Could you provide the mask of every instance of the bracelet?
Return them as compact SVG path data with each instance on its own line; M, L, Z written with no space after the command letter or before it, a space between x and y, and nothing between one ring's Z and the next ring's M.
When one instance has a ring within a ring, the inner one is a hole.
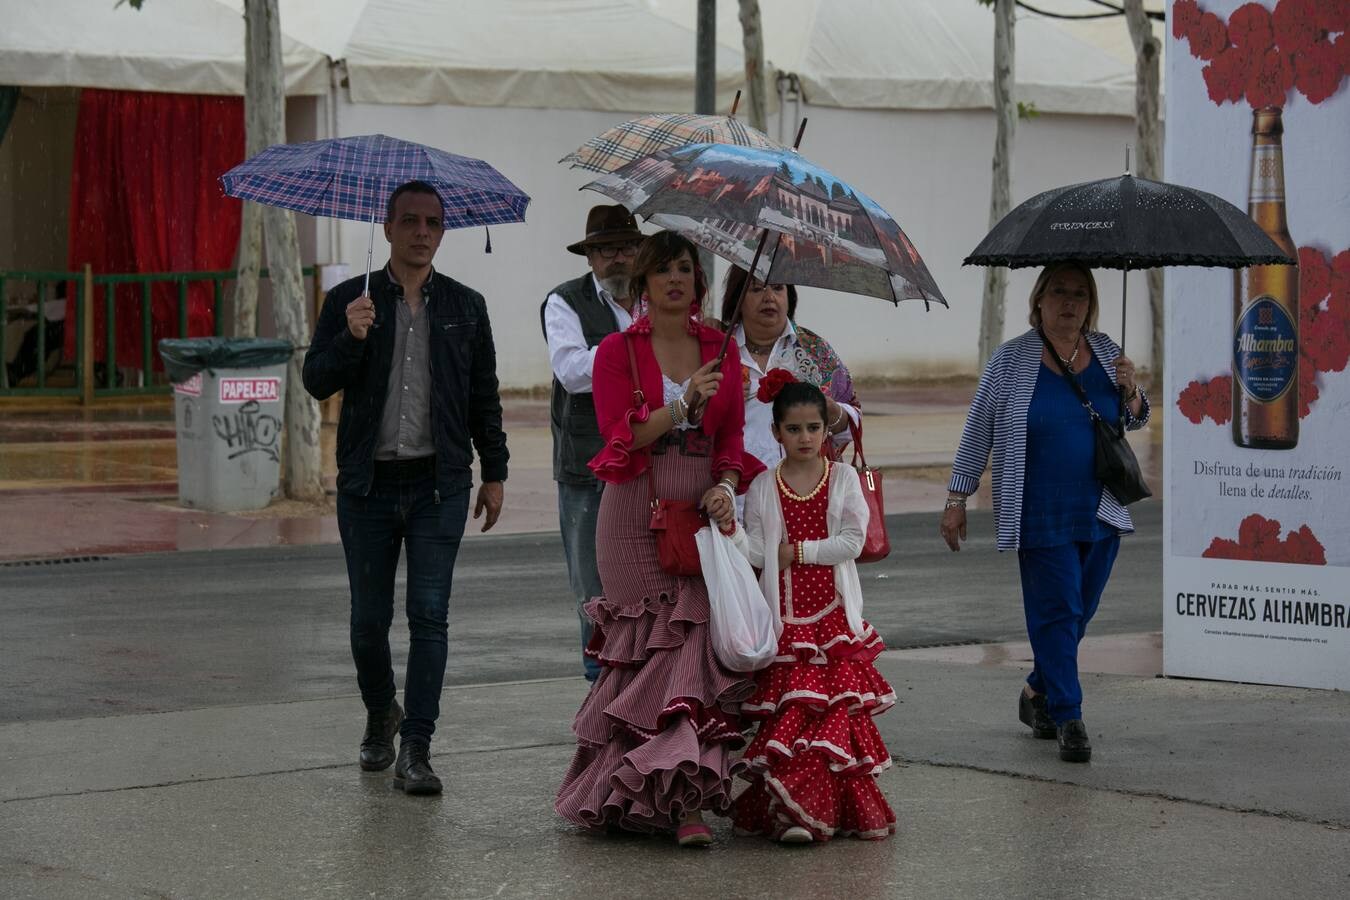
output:
M967 497L952 497L950 496L945 499L944 510L956 508L965 509L967 502Z
M804 565L804 553L803 542L799 541L795 543L795 559L798 565Z
M1136 399L1139 395L1139 389L1137 383L1128 395L1124 398L1124 402L1129 403Z
M677 426L687 421L687 408L683 403L682 398L677 397L668 403L668 409L670 413L673 425Z
M734 490L730 484L724 481L719 481L713 486L722 488L726 493L733 504L735 503L735 494Z
M829 429L833 433L844 420L846 416L846 412L842 404L837 404L839 408L839 414L834 421L829 424Z

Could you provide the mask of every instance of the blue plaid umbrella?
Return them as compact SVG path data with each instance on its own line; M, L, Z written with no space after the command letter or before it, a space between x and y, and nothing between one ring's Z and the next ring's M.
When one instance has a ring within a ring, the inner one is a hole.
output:
M375 220L383 217L388 198L397 187L412 180L426 181L437 191L445 211L444 226L448 229L523 221L529 197L487 162L378 134L273 146L219 176L225 195L313 215L371 222L367 267L368 283Z

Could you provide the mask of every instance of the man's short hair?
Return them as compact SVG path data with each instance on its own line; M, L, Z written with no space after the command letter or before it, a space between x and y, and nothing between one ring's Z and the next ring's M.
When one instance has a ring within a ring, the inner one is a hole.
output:
M390 196L388 200L386 214L386 223L393 223L397 199L407 193L428 194L436 197L442 210L442 218L444 218L444 203L433 186L425 181L413 180L400 185Z

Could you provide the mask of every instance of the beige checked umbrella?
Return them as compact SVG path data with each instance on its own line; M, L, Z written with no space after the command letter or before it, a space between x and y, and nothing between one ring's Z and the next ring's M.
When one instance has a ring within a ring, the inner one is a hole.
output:
M603 173L611 172L638 159L660 151L690 144L715 143L779 150L787 149L757 130L745 125L732 116L693 114L652 114L627 121L602 133L561 159L558 163L570 163L572 167Z

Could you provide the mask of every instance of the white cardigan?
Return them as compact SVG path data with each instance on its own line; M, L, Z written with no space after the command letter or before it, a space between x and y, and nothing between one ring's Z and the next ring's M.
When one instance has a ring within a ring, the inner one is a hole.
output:
M843 463L831 463L827 511L828 539L802 541L802 555L807 564L833 565L836 589L841 597L850 629L858 636L863 635L862 594L855 561L862 551L870 515L855 468ZM774 468L757 476L746 493L744 528L738 527L732 538L734 544L761 573L759 580L762 592L775 617L777 634L781 635L782 625L777 547L783 542L785 527Z

